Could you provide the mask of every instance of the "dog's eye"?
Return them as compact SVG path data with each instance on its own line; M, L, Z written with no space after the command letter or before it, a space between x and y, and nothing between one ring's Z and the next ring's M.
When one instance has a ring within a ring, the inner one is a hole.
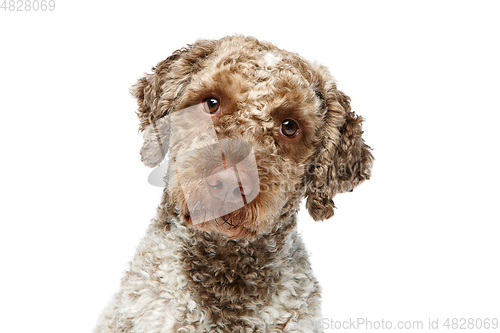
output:
M296 121L295 121L291 119L285 119L281 124L281 132L284 136L289 137L293 137L297 134L299 130L299 126Z
M203 105L204 111L210 114L214 114L218 112L220 108L220 103L218 99L211 97L205 99Z

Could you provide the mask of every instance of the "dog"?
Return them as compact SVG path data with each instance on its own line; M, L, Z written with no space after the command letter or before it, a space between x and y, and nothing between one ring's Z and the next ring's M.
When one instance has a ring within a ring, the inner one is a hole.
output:
M326 220L334 215L334 195L351 190L369 178L373 161L371 149L362 138L362 118L351 111L350 98L338 89L335 81L324 66L307 61L300 56L254 38L235 35L216 40L201 40L176 51L137 82L131 91L138 103L138 116L144 137L141 158L145 165L158 168L164 183L163 197L157 213L141 243L117 294L102 315L94 332L322 332L320 287L312 272L307 252L297 230L297 213L302 198L307 198L306 207L313 220Z

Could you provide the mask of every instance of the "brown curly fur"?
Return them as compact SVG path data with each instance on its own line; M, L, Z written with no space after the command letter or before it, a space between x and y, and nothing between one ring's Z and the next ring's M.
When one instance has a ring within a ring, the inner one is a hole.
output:
M315 220L329 219L334 213L333 196L351 190L369 177L373 158L362 138L361 124L363 119L350 110L350 98L337 89L335 82L323 66L311 63L296 55L250 37L230 36L215 41L201 40L178 51L160 63L134 86L132 92L139 102L138 114L145 141L141 153L143 162L149 166L157 166L168 151L172 156L182 156L198 136L195 128L179 134L184 140L172 140L160 127L169 128L168 116L180 110L198 105L207 97L215 97L221 101L221 111L212 118L216 134L224 150L237 140L250 143L256 159L260 190L256 198L243 207L221 217L197 224L193 223L184 195L208 195L202 180L182 189L177 177L188 177L210 164L210 148L205 146L198 154L177 161L184 167L178 176L170 167L166 177L167 183L157 217L140 246L119 293L102 317L96 332L288 332L296 330L303 332L320 332L320 289L312 273L305 248L296 230L296 216L301 198L307 197L306 208ZM281 121L292 118L300 125L300 133L292 138L283 137L279 130Z

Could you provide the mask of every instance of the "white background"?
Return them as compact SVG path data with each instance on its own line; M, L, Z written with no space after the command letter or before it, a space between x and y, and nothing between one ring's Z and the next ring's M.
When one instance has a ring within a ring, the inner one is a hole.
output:
M314 223L303 208L300 214L300 228L311 255L315 273L324 288L323 317L338 320L365 318L372 321L423 320L426 326L429 318L484 318L500 317L500 241L498 147L500 53L498 43L500 27L497 2L427 1L276 2L268 1L228 2L206 1L87 1L73 2L57 0L54 12L0 12L0 141L1 147L0 208L0 311L2 332L90 332L104 306L119 286L119 281L161 199L161 189L149 185L146 178L151 170L142 165L138 153L142 142L135 113L136 105L128 90L152 66L179 48L200 38L213 39L236 33L255 36L330 67L340 89L351 97L353 109L365 118L365 141L374 148L375 163L372 178L351 193L338 195L336 216L323 223Z

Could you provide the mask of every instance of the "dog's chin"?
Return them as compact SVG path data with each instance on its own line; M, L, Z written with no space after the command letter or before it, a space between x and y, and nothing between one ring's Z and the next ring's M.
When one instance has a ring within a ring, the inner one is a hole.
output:
M283 191L279 191L279 188L269 188L265 191L261 190L255 196L250 195L242 198L242 202L227 202L219 200L210 195L208 188L201 183L194 183L183 188L175 182L171 181L168 191L171 202L176 209L178 215L185 225L191 228L212 233L218 233L228 238L233 238L237 239L246 238L252 239L269 232L278 220L287 198Z
M245 238L252 239L256 237L259 233L259 232L248 227L242 221L238 221L233 218L232 219L229 213L228 215L216 218L202 223L194 224L190 223L189 216L186 222L192 227L196 229L205 231L211 233L216 232L222 234L228 238L241 239Z
M181 218L189 227L211 233L219 233L228 238L241 239L245 238L250 239L256 238L257 236L266 232L271 228L273 217L263 216L258 212L257 203L253 202L243 207L224 215L219 216L199 222L199 218L193 217L185 205L181 210Z

